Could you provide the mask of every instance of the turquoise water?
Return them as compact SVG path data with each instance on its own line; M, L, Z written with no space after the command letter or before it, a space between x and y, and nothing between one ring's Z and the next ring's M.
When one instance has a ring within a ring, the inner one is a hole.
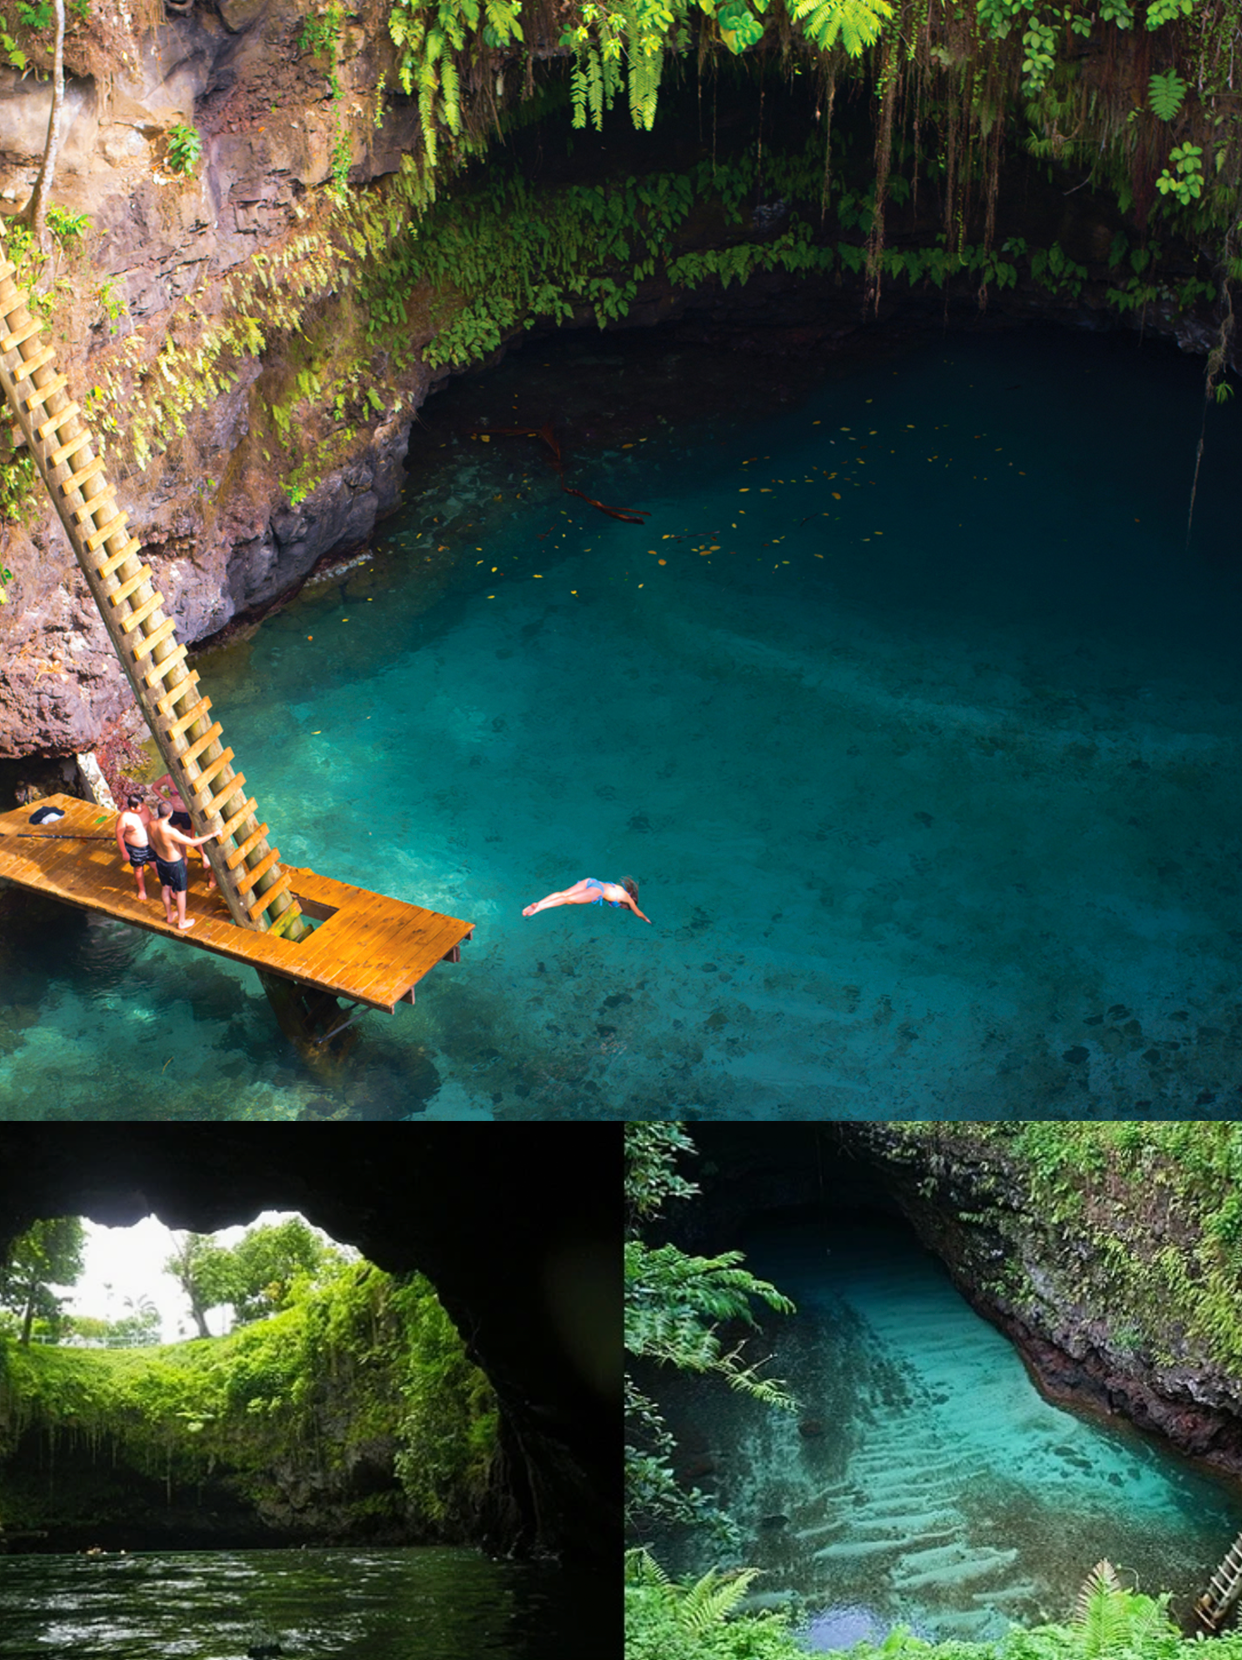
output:
M491 1561L467 1550L426 1549L364 1552L322 1550L138 1554L124 1557L34 1556L0 1558L0 1657L4 1660L58 1660L70 1654L82 1660L240 1660L251 1648L263 1648L308 1660L579 1660L603 1627L611 1635L617 1616L563 1576L548 1570Z
M1145 1592L1173 1591L1175 1612L1186 1614L1242 1523L1242 1494L1210 1480L1121 1425L1102 1427L1047 1404L1035 1390L1013 1348L960 1298L940 1264L891 1227L792 1224L767 1227L747 1240L748 1264L796 1301L798 1315L776 1324L769 1374L785 1378L800 1405L796 1416L765 1412L702 1384L679 1391L673 1417L687 1471L716 1493L741 1530L737 1559L763 1568L761 1603L799 1599L817 1647L836 1647L902 1622L936 1638L994 1636L1008 1623L1068 1618L1084 1577L1104 1557ZM719 1549L682 1541L679 1567L700 1572Z
M388 1118L1209 1116L1234 1106L1242 1054L1242 927L1236 915L1242 808L1239 566L1231 510L1242 410L1212 409L1191 549L1184 524L1201 408L1201 365L1134 341L1044 332L879 343L875 353L826 367L594 337L537 345L430 401L415 429L408 503L369 558L200 665L220 718L285 859L474 921L475 941L420 985L417 1009L365 1017L363 1043L342 1072L312 1077L277 1035L254 976L182 947L45 907L5 920L0 945L0 1113L15 1118ZM635 875L652 928L627 913L582 906L522 919L522 906L581 877ZM552 416L569 451L567 481L610 505L651 511L643 527L620 522L561 492L536 439L470 437L477 423L539 427Z

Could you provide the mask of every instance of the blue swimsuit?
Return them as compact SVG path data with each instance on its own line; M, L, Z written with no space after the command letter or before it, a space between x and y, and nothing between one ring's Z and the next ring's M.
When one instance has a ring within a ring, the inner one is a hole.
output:
M605 884L597 879L590 878L585 880L591 885L600 890L599 894L591 903L597 905L601 905L605 902L602 890ZM610 900L606 902L613 908L623 908L622 903Z

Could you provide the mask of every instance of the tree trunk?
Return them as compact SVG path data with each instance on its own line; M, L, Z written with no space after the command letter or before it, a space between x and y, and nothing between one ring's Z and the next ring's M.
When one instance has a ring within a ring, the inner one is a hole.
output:
M53 96L47 138L41 167L29 202L22 216L30 226L36 245L43 249L46 233L46 210L52 184L60 138L60 128L64 96L63 51L65 24L64 0L55 0L56 30L54 50Z
M28 1287L20 1337L20 1344L27 1347L30 1343L38 1285L37 1281L32 1280Z

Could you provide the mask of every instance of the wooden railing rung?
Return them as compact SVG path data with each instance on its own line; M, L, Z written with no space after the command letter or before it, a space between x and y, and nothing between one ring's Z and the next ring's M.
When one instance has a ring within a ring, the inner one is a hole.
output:
M120 512L102 527L86 538L85 543L88 550L93 552L116 533L124 527L128 521L129 516L127 512Z
M200 795L209 787L211 783L232 761L234 753L231 748L227 748L192 780L192 787L196 795Z
M184 644L179 644L164 658L159 662L155 662L144 672L144 681L148 688L152 688L166 677L171 670L186 659L187 649Z
M300 907L294 899L290 904L277 918L270 922L267 932L270 935L283 935L290 926L301 918L303 914Z
M212 707L210 697L202 697L191 708L168 728L168 735L170 739L176 739L199 719L204 717Z
M88 430L80 433L55 449L48 458L48 466L54 469L83 449L91 445L92 435Z
M279 861L279 851L273 848L255 867L237 874L236 883L238 891L243 895L248 894L268 871Z
M140 662L153 651L155 647L173 633L175 626L175 619L170 618L163 622L154 632L135 642L132 647L135 660Z
M227 841L244 821L248 817L256 811L256 802L251 798L246 800L243 807L224 823L223 827L217 839L218 843ZM266 825L263 832L266 833Z
M103 472L106 466L106 461L104 457L98 456L79 472L73 474L61 482L59 487L62 493L67 495L91 478L96 476Z
M36 430L40 440L47 440L53 432L57 432L73 418L81 414L80 406L75 402L71 402L60 411L41 424Z
M207 733L195 741L179 758L182 766L187 767L217 739L221 736L222 728L219 722L213 722Z
M142 544L135 538L130 538L119 552L111 555L101 564L97 568L97 573L101 579L105 579L113 573L122 564L140 550Z
M244 774L238 772L233 778L229 780L217 796L202 806L201 810L206 818L218 813L221 806L235 795L241 793L245 780ZM254 803L250 802L249 810L253 811Z
M253 919L257 918L262 912L270 907L281 894L287 892L291 884L291 876L287 871L281 873L280 877L248 908L248 914Z
M5 336L0 342L0 355L6 354L35 336L46 326L42 319L35 318Z
M112 604L116 606L126 600L144 583L150 580L153 574L150 566L144 564L137 575L129 579L108 596Z
M131 634L158 609L163 605L163 595L157 591L149 598L128 615L120 618L120 626L125 633Z
M40 369L45 367L53 361L56 355L53 346L44 347L32 357L25 360L17 367L21 372L16 378L16 384L21 385ZM25 400L27 408L33 408L36 402L42 403L55 391L67 384L67 377L61 373L45 386L36 389L35 396L26 396Z
M112 504L116 493L116 486L107 482L102 489L86 501L82 506L71 509L72 516L81 526L87 517L94 517L105 505Z
M259 825L246 839L229 853L226 858L226 864L230 870L235 869L259 844L269 832L269 826L265 823Z
M156 704L156 710L162 716L167 716L175 705L195 689L199 682L197 671L189 671L184 678L160 697Z

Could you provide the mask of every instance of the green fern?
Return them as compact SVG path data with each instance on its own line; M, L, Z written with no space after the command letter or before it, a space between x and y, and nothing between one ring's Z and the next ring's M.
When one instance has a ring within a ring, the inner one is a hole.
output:
M856 57L877 41L885 23L893 16L893 7L888 0L792 0L790 11L792 18L815 45L826 52L840 36L848 56Z
M1175 117L1181 108L1187 88L1187 83L1179 77L1174 69L1164 74L1152 74L1149 84L1149 106L1160 120L1169 121Z

